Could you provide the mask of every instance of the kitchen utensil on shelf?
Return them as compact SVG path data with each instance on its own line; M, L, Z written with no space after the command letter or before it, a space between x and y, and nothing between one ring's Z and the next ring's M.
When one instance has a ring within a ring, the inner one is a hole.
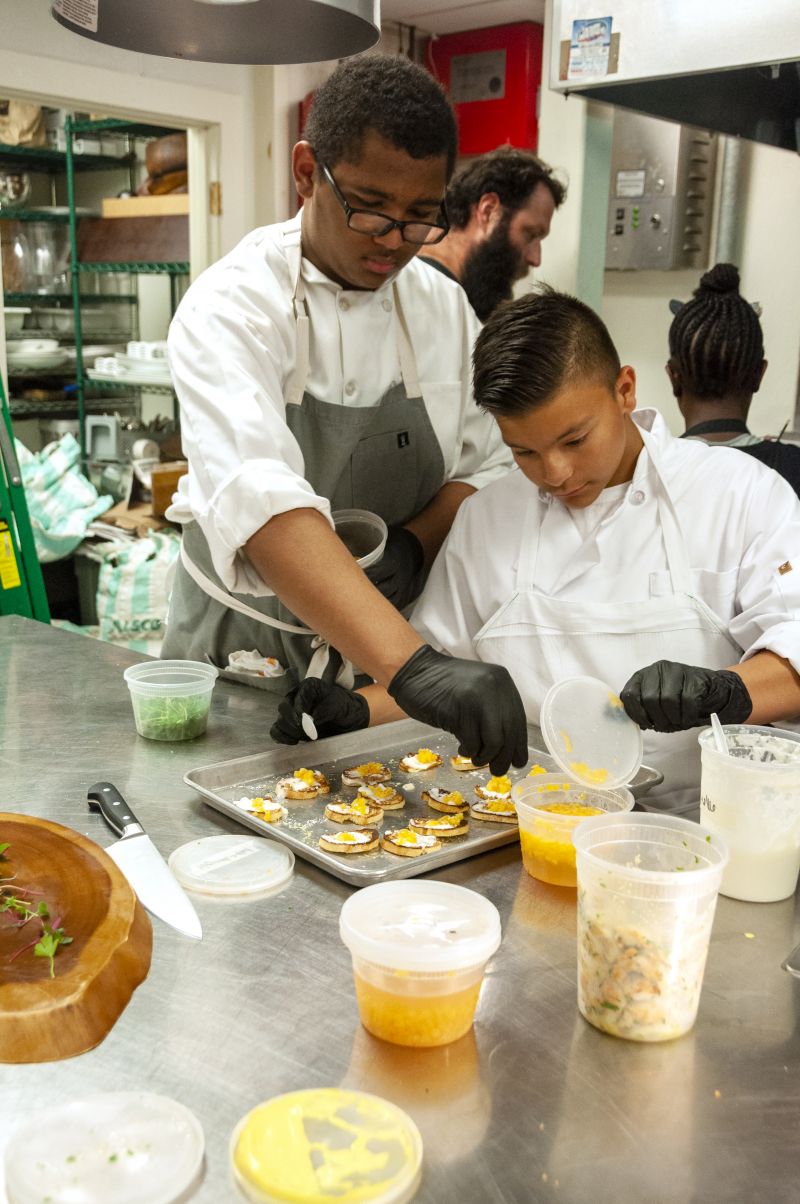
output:
M20 930L5 922L0 929L0 1063L47 1062L76 1056L98 1045L106 1036L149 971L153 936L150 920L123 873L98 844L70 828L45 819L17 813L0 813L0 834L8 846L0 863L0 878L13 880L15 894L46 903L53 921L59 919L72 944L59 946L54 956L52 978L47 958L19 950L37 936L33 919Z
M184 934L195 939L202 939L202 927L192 904L124 799L111 782L97 782L87 790L87 800L91 809L99 809L104 820L121 839L105 850L124 873L143 905L153 914Z
M8 169L2 169L0 173L0 212L12 211L24 205L30 193L30 175L26 172Z
M723 728L716 713L712 713L710 717L710 721L716 749L721 755L726 756L730 755Z

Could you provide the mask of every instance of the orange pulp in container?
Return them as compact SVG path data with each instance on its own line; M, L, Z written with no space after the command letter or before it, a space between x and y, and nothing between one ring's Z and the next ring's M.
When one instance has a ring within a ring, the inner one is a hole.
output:
M428 1047L445 1045L462 1037L472 1025L487 962L501 943L500 914L491 902L470 889L436 881L402 880L378 884L359 891L344 903L340 918L340 934L351 953L357 1002L362 1023L374 1036L398 1045Z
M633 808L633 797L627 789L618 787L613 790L603 791L567 779L561 774L537 775L533 781L520 783L512 793L519 817L520 841L524 868L533 877L548 884L576 888L576 855L572 835L583 819L608 812L624 812Z

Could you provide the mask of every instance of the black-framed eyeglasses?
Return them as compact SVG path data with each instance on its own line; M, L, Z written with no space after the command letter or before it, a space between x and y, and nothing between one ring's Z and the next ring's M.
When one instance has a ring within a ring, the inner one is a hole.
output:
M327 166L320 161L319 165L346 217L348 227L356 232L376 237L383 237L394 229L399 229L403 240L416 245L430 245L440 242L449 231L449 227L443 201L441 207L441 216L438 223L394 220L385 214L366 209L352 208L341 192Z

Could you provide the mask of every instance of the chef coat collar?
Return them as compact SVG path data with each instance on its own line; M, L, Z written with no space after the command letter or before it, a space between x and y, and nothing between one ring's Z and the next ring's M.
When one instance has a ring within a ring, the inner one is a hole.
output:
M306 257L302 254L301 263L301 272L305 284L323 286L333 293L345 293L352 295L374 297L383 299L399 275L399 271L386 278L379 287L373 290L346 287L328 277ZM298 228L301 230L301 254L302 252L302 235L301 210L297 217L286 223L286 230Z
M631 418L637 426L651 434L659 451L671 441L672 437L661 414L653 408L644 408L633 411ZM632 478L627 484L629 500L635 505L639 505L647 499L641 487L644 481L650 474L652 467L650 458L647 454L647 449L643 446L637 459ZM542 502L551 504L559 500L546 490L539 489L539 497ZM565 502L560 504L568 510Z

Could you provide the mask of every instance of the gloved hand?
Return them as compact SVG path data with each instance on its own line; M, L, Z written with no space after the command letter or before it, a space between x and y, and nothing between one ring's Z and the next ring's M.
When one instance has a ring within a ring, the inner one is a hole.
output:
M424 550L420 541L414 533L402 526L391 526L388 531L388 537L382 558L379 562L365 570L367 576L380 592L398 609L402 609L418 595L417 579L424 565Z
M309 714L313 720L320 738L357 730L368 727L370 715L369 707L363 696L338 685L326 682L318 678L306 678L297 686L290 690L280 703L278 717L270 731L271 738L278 743L293 744L309 739L302 727L301 720L303 712Z
M507 670L497 665L455 658L437 652L427 644L413 654L390 681L388 691L401 708L412 717L453 733L459 741L459 753L469 757L478 765L489 764L493 774L505 774L511 764L522 768L528 759L526 717L520 696Z
M708 724L712 713L717 713L721 723L744 723L753 711L752 699L744 682L735 672L727 670L717 671L663 660L635 672L621 691L620 697L628 715L643 729L665 732L676 732Z

